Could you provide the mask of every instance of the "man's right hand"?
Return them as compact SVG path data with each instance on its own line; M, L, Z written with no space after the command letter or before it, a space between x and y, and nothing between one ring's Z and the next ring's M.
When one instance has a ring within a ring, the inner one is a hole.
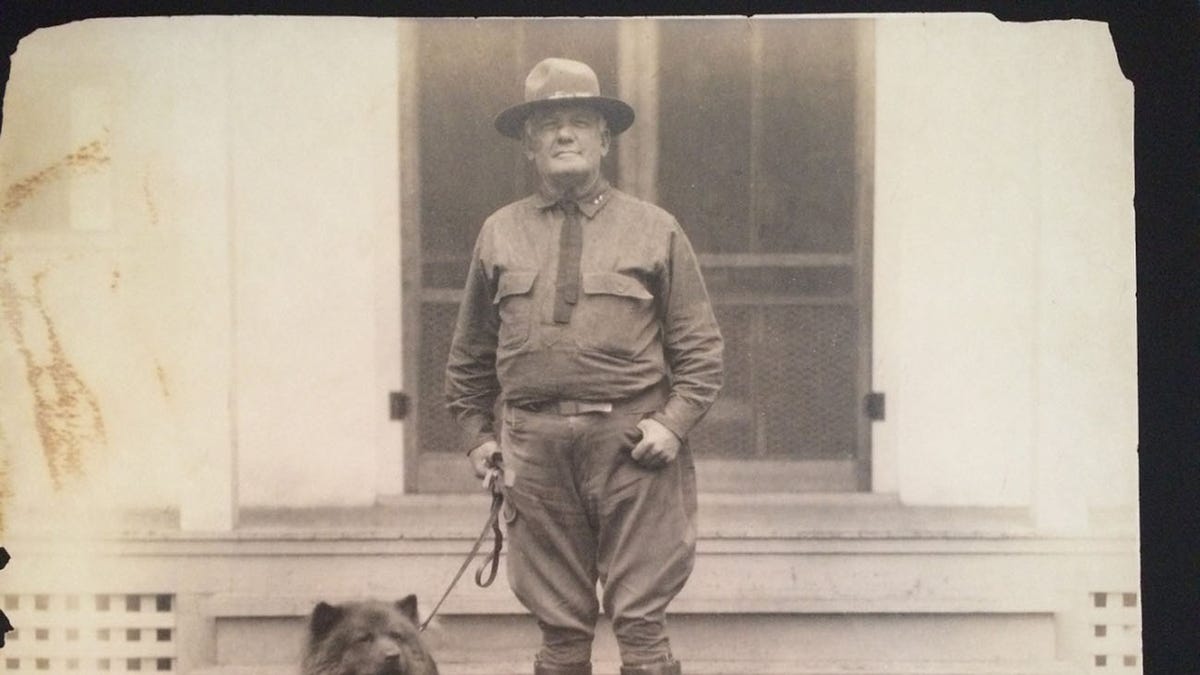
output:
M494 440L490 440L471 450L468 454L468 458L477 479L483 479L492 465L492 456L500 453L498 444Z

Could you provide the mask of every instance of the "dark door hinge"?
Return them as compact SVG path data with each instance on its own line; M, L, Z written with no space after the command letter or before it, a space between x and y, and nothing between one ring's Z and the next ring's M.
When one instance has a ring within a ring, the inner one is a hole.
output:
M409 396L403 392L397 391L393 391L389 393L389 416L391 420L402 420L406 418L409 408Z
M885 394L881 392L870 392L865 397L864 404L865 412L868 418L873 421L881 421L885 419Z

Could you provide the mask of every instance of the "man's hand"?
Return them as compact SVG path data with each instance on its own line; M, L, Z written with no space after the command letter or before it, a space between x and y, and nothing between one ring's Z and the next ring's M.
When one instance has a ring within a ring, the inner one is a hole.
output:
M468 458L477 479L483 479L492 465L491 461L494 454L500 454L499 445L493 440L489 440L469 452Z
M642 466L649 468L659 468L675 460L681 446L681 440L664 425L653 419L647 418L638 423L637 427L641 430L642 436L640 440L631 450L631 457Z

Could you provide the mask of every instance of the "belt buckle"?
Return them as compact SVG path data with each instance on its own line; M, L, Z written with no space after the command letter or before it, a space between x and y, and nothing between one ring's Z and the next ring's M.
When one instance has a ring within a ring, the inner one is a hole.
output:
M588 401L564 400L558 402L558 412L562 415L575 415L596 412L609 413L613 411L613 406L611 402Z

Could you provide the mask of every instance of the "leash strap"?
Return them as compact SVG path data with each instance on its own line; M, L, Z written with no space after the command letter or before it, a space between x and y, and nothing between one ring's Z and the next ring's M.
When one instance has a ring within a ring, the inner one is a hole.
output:
M500 525L498 515L502 507L503 497L502 492L496 491L493 495L492 509L488 521L493 533L494 545L492 551L477 569L475 575L475 583L482 588L486 588L492 584L497 574L500 555L503 545L503 535ZM486 580L483 576L485 570L491 563Z
M503 536L500 529L499 516L503 503L503 493L500 486L501 480L496 479L493 483L493 497L489 516L480 534L449 585L433 609L419 627L419 631L423 632L437 613L443 603L478 553L490 529L494 536L493 550L476 571L475 580L480 587L488 587L494 580L497 573L503 542ZM491 567L487 578L483 580L483 572L490 562Z

